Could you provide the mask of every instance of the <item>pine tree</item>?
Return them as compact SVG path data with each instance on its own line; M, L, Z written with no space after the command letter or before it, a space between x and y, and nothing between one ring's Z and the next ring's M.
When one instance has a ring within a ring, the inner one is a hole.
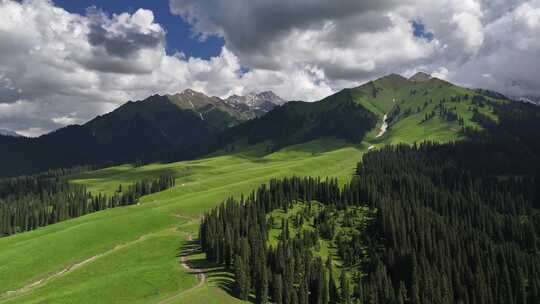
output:
M264 261L260 261L260 276L258 282L256 286L256 303L259 304L265 304L267 303L268 293L268 271L266 267L266 262Z
M328 304L329 302L329 287L327 275L327 271L328 270L324 269L322 271L322 285L323 283L322 290L322 296L321 303L324 304Z
M308 304L309 302L309 295L308 286L305 278L301 278L301 281L299 286L298 299L299 304Z
M328 278L329 276L328 283L329 303L334 304L338 303L339 297L337 286L334 279L333 274L333 265L331 257L329 256L326 263L326 267L328 271Z
M350 290L350 283L345 270L342 270L340 278L340 289L341 293L340 294L341 304L350 304L352 303L351 299Z
M396 296L398 303L399 304L405 304L407 300L407 291L405 285L403 281L401 281L399 286L398 293Z
M242 300L247 300L249 296L249 281L246 272L243 259L241 257L237 257L235 260L235 279L236 289L235 287L238 297Z
M273 283L274 287L273 294L273 299L276 304L283 304L283 285L282 278L281 274L276 274L274 277Z

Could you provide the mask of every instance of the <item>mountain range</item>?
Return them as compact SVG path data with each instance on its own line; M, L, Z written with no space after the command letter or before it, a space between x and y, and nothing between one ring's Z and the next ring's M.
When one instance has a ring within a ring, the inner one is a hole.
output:
M132 162L177 149L182 149L200 144L219 132L264 114L279 105L283 105L285 101L271 92L266 92L244 96L232 96L226 100L216 97L211 97L196 91L188 89L180 93L172 95L154 95L139 101L129 101L110 113L100 115L83 125L73 125L62 128L37 138L20 138L0 135L0 144L3 148L0 152L0 176L17 175L38 172L53 168L68 167L85 164L103 164L123 162Z
M0 136L5 136L20 137L21 135L14 131L9 130L5 129L0 129Z
M428 140L435 141L450 141L464 137L464 129L480 127L473 117L478 113L492 116L488 101L508 100L504 95L484 90L475 90L461 87L423 73L418 73L407 79L394 73L353 88L342 90L317 102L285 101L271 92L241 96L233 95L226 99L206 95L189 89L174 95L154 95L140 101L126 103L110 113L95 118L82 126L76 125L66 127L37 138L20 138L0 136L0 143L4 148L0 153L1 177L38 172L53 168L67 167L86 164L105 164L141 161L170 161L195 158L234 144L251 144L264 143L272 150L323 137L341 138L354 143L366 141L373 147L381 143L411 143Z
M540 105L540 96L536 96L528 95L526 96L522 96L516 97L513 99L518 100L523 102L530 103L536 105Z
M409 79L395 73L336 93L315 102L290 101L263 114L238 109L225 100L188 90L175 95L155 95L140 101L130 102L81 126L70 126L36 139L0 136L0 168L20 172L95 163L101 168L75 168L0 180L0 303L239 303L251 299L260 303L540 303L540 175L540 108L488 90L464 88L420 72ZM243 103L256 98L233 98ZM109 161L123 164L107 166Z
M263 115L278 106L282 105L287 102L281 98L271 91L267 91L259 93L251 93L244 96L232 95L223 101L239 111L243 112L254 113L251 115L259 116Z

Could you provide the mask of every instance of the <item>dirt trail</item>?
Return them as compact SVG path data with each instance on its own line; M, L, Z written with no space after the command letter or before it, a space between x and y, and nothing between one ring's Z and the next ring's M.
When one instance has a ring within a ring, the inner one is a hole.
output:
M198 280L198 284L186 290L184 290L170 297L159 302L159 304L167 304L172 303L186 293L195 289L202 287L206 281L206 277L202 269L191 268L188 264L187 256L197 249L192 249L184 253L180 258L181 266L189 272L195 274ZM188 234L188 241L192 241L193 239L191 234Z
M56 278L63 276L96 260L102 257L129 246L139 242L143 241L148 238L152 234L147 234L142 236L141 236L135 240L124 244L118 245L111 249L102 253L92 256L84 260L69 266L65 268L60 271L47 276L39 280L35 281L16 290L8 291L1 295L0 296L0 300L7 297L11 298L31 291L36 288Z

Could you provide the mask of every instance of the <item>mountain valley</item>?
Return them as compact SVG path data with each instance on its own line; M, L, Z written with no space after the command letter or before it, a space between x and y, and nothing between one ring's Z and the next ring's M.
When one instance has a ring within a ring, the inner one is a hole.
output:
M308 302L357 300L363 303L432 303L451 295L449 302L488 303L499 297L528 299L531 304L540 296L538 279L538 180L540 148L535 135L540 123L540 111L536 106L515 102L495 92L465 88L421 73L408 78L392 74L353 88L345 89L316 102L280 102L264 115L254 111L264 103L252 102L253 111L240 109L239 102L226 101L189 90L175 95L153 96L143 101L131 102L82 126L72 126L45 136L64 151L55 157L63 161L69 157L66 141L89 152L132 157L120 165L54 171L40 175L7 179L0 181L0 216L5 237L0 238L0 303L96 303L241 303L266 298L294 304L294 298L307 297ZM157 150L166 158L132 162ZM485 271L474 262L480 256L494 272ZM327 295L316 287L323 281L330 290ZM447 264L451 248L457 257L454 264ZM18 153L4 156L16 166ZM467 292L468 284L485 284ZM469 276L477 276L477 283L466 283ZM86 192L91 203L78 199ZM83 155L73 163L85 165ZM52 169L48 160L40 170ZM507 289L512 284L523 294ZM509 276L521 278L513 283L508 280ZM24 138L17 141L40 142ZM496 260L507 255L515 258Z

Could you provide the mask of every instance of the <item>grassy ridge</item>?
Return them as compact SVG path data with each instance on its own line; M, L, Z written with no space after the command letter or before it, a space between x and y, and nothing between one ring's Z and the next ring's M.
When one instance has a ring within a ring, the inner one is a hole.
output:
M146 235L144 240L102 257L76 270L54 279L28 293L11 298L0 298L0 302L19 303L31 303L44 300L56 303L68 303L74 298L79 303L95 303L96 298L101 303L132 303L137 300L130 295L136 290L136 299L144 302L156 302L194 284L194 281L183 277L182 269L178 269L178 258L170 253L178 251L185 233L195 233L197 225L184 225L190 218L195 218L230 195L248 192L273 177L301 175L339 176L344 180L352 173L352 169L364 151L361 146L356 146L329 139L325 139L257 158L241 154L218 156L200 160L163 165L159 164L136 168L121 166L78 175L74 182L89 184L91 191L114 191L118 185L128 183L163 170L173 171L177 176L177 187L142 198L140 205L107 210L0 240L0 293L4 295L6 291L18 289L98 254L114 250L116 245L130 243ZM120 264L121 257L145 256L152 260L154 250L166 256L146 265L124 261ZM162 275L180 281L183 286L167 284L156 289L162 282ZM222 294L222 290L205 286L218 294ZM130 276L145 277L141 279L127 280ZM110 272L120 273L120 276L104 275ZM58 293L60 286L70 287ZM323 147L336 147L331 152ZM188 294L194 294L201 291L195 290Z
M487 115L493 120L497 120L489 103L509 102L503 99L498 99L486 93L457 86L442 80L434 78L426 81L412 82L398 75L390 75L350 90L350 95L358 102L378 115L382 121L384 114L389 114L397 107L401 108L401 113L391 121L387 131L382 137L376 137L378 130L371 131L365 139L372 144L378 146L390 144L405 143L411 144L423 141L447 142L465 139L458 121L446 121L438 115L428 121L424 121L427 113L428 115L433 111L438 112L437 108L440 101L444 100L444 106L449 108L463 119L465 128L481 129L480 125L472 119L474 111ZM487 101L484 106L473 105L472 99L474 95L482 96ZM467 99L460 102L453 102L451 98L467 96ZM379 122L378 129L383 124ZM407 115L403 113L409 111Z

